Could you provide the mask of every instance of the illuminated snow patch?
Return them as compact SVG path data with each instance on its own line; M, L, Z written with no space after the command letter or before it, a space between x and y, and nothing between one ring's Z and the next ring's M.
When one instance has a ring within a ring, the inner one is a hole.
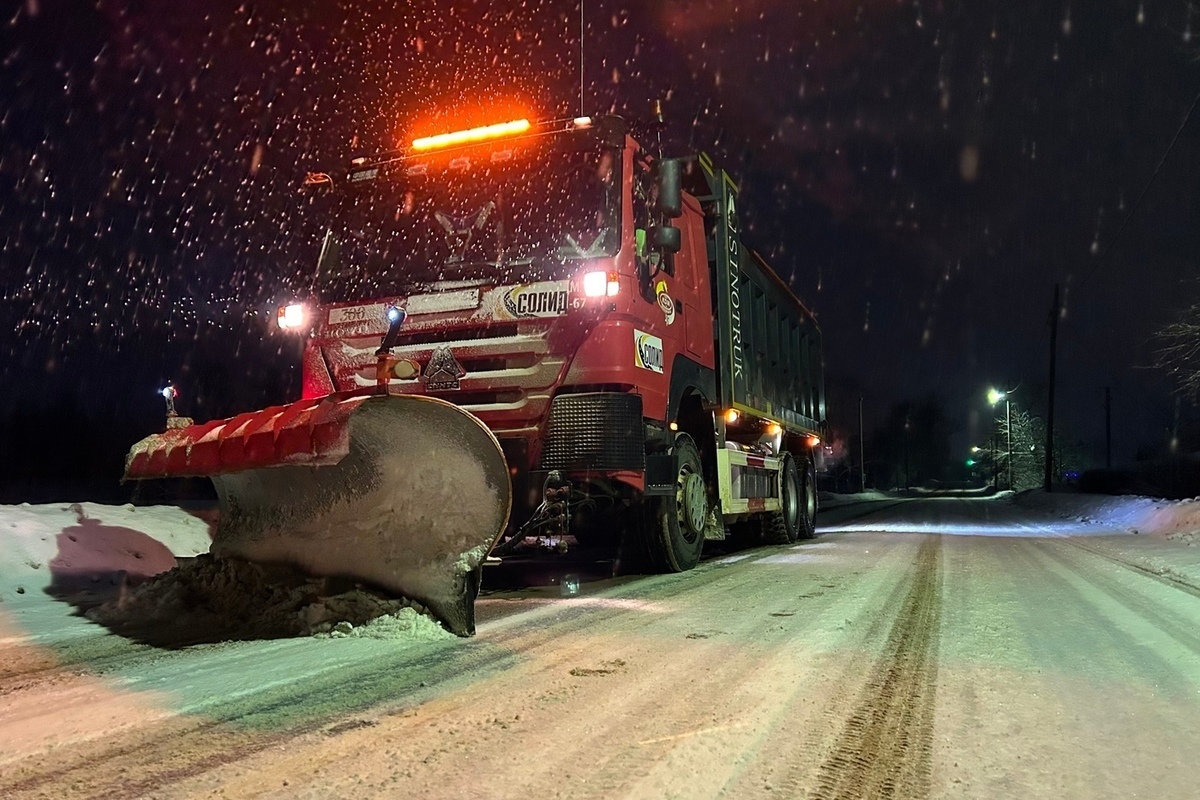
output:
M412 315L439 313L477 308L480 302L479 288L464 290L409 296L405 310Z
M675 610L656 602L633 598L616 598L580 595L568 597L519 597L520 602L525 605L544 607L550 607L560 604L569 604L573 606L585 606L597 608L631 610L659 614L669 613ZM484 605L492 602L492 598L480 598L476 605ZM505 604L511 600L504 600Z
M614 608L626 610L634 610L659 614L673 610L658 603L645 600L629 598L614 598L590 596L575 596L568 598L561 598L562 601L574 605L582 605L600 608Z
M827 532L856 533L932 534L958 536L983 536L1007 538L1043 538L1060 536L1103 535L1113 533L1111 529L1090 528L1076 522L1040 522L1036 524L1006 524L918 523L888 522L884 528L879 523L835 526L822 529Z
M761 564L791 564L811 562L818 560L819 556L815 555L810 555L798 552L786 552L773 555L760 559L754 563Z

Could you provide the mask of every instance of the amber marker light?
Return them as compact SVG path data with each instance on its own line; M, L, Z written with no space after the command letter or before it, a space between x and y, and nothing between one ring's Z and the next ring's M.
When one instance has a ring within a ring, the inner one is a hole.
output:
M521 119L512 121L414 139L412 143L412 149L419 151L425 151L513 136L527 131L531 126L528 119Z
M739 412L735 409L730 408L726 411L724 415L725 422L728 424L735 424L738 420L740 416Z
M767 434L773 436L780 434L782 432L782 428L780 424L773 422L767 425L766 432Z

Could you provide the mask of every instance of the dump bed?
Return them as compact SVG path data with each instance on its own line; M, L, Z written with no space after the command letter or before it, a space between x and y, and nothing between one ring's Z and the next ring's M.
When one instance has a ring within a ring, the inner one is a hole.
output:
M721 405L775 420L793 430L820 433L825 417L821 332L813 316L760 256L741 243L737 212L738 186L724 170L716 167L704 153L698 158L711 194L701 199L714 226L715 252L710 254L716 309L716 354L719 392Z

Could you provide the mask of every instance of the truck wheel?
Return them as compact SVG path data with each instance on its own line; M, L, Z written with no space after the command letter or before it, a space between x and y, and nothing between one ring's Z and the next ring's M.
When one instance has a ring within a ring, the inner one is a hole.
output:
M763 517L762 528L762 538L765 543L775 545L783 545L795 542L801 533L804 497L800 474L792 455L785 452L783 469L781 473L781 509L776 512L769 512Z
M692 438L686 434L678 434L675 440L674 451L676 472L675 495L655 498L650 509L650 523L645 530L647 548L655 568L662 572L680 572L692 569L699 561L704 539L703 531L709 508L706 483L704 479L700 454Z
M811 539L817 534L815 525L818 506L816 477L815 468L811 460L805 459L802 475L802 487L798 539Z

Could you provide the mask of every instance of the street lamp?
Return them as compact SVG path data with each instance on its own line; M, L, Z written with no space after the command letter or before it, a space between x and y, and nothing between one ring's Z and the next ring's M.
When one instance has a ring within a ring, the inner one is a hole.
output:
M965 461L966 466L971 470L971 474L974 476L975 468L980 465L982 456L980 455L985 452L984 448L976 446L971 446L969 449L970 456Z
M1011 404L1008 396L1012 391L1001 391L993 387L989 389L988 396L989 402L994 408L1002 398L1005 402L1006 414L1007 448L1007 457L1008 461L1007 468L1007 488L1011 491L1013 487L1012 431L1011 428Z

